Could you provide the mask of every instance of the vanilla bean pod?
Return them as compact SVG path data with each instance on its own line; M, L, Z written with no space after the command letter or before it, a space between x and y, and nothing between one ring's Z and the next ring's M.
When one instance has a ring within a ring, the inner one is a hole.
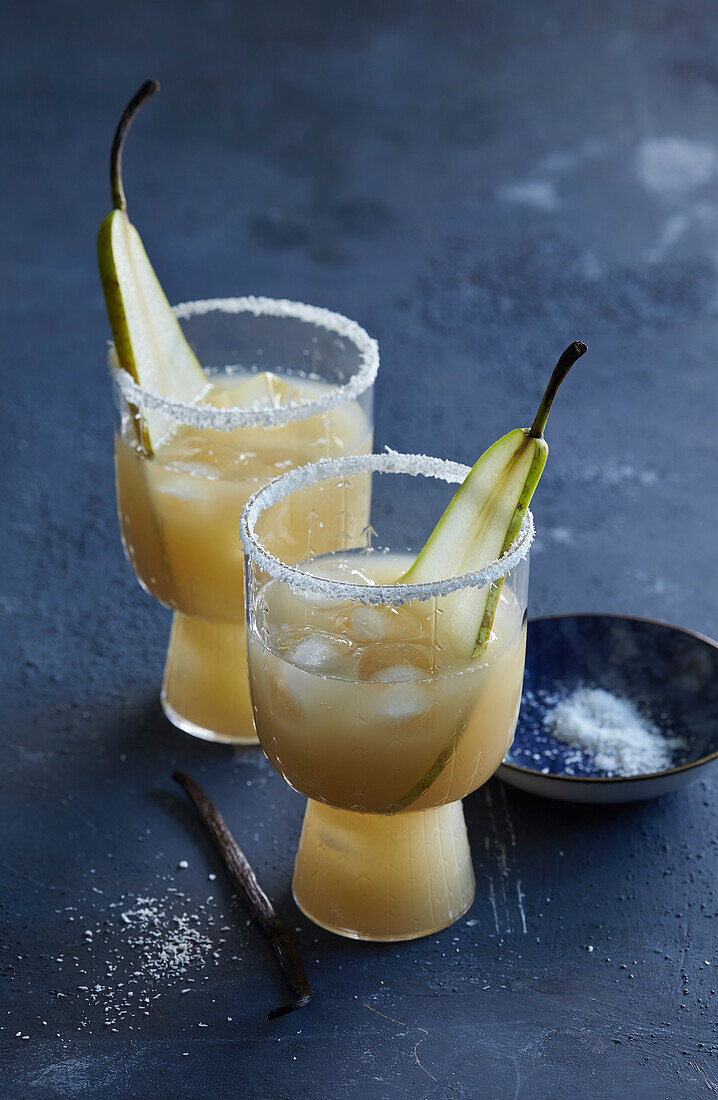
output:
M205 793L193 779L183 772L175 771L171 776L183 789L193 804L219 852L235 887L243 897L253 919L268 939L295 999L290 1003L269 1012L268 1019L274 1019L307 1005L311 996L311 988L305 973L296 942L288 926L277 914L271 902L262 889L246 857L227 826L222 816Z

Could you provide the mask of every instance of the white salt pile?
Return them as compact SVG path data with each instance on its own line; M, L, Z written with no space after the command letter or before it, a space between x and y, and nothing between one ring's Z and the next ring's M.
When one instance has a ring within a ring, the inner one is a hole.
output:
M591 756L597 770L616 775L629 776L657 772L671 767L675 750L686 747L683 740L670 734L664 734L654 722L640 713L634 704L603 689L579 688L556 704L544 720L557 740L576 748Z

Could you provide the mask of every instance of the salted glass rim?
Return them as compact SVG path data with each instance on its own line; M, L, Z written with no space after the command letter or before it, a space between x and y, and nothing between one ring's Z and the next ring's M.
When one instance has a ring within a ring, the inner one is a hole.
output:
M322 460L290 471L275 478L254 492L243 509L240 524L240 535L246 557L272 577L308 595L336 599L347 599L365 604L401 605L411 601L442 597L459 590L472 587L481 588L506 576L527 556L535 534L533 515L527 510L517 538L505 553L479 570L431 582L372 585L365 585L315 575L303 567L282 562L262 544L256 529L260 517L266 510L292 493L321 481L373 472L402 474L435 478L451 484L461 484L471 469L466 465L421 454L402 454L387 448L385 453Z
M359 367L345 384L335 385L319 397L290 401L276 408L256 407L216 408L166 397L137 383L117 362L114 346L110 341L110 371L113 381L127 402L141 409L159 412L171 419L201 430L209 429L227 431L243 427L275 427L311 417L358 397L375 382L379 366L378 344L358 323L334 311L285 299L246 296L242 297L207 299L181 303L172 307L175 316L180 320L215 312L231 314L251 313L255 316L266 316L295 319L328 331L352 342L359 353Z

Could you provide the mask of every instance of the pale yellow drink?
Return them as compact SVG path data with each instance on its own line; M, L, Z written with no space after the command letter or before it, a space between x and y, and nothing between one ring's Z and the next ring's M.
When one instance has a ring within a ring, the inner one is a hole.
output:
M158 600L175 611L162 691L163 708L179 727L209 739L240 742L255 740L246 674L243 558L238 533L241 510L251 492L281 472L323 458L372 451L370 420L358 401L350 400L315 415L273 427L243 427L228 431L195 428L179 422L155 447L151 458L142 452L129 417L114 439L118 509L124 548L142 586ZM277 408L288 401L315 400L332 389L331 385L299 377L284 378L268 373L254 374L215 375L206 403L216 408ZM346 509L348 534L354 539L367 522L369 485L355 481L351 487L317 494L317 511ZM306 515L294 523L289 505L276 518L283 524L287 550L297 540L296 558L306 555Z
M262 747L278 772L310 799L295 870L294 893L299 906L318 923L343 934L374 939L412 938L453 922L473 900L474 881L460 800L487 780L499 766L513 738L520 702L525 650L524 609L508 584L504 586L490 642L478 663L456 660L436 645L437 600L433 599L397 606L315 598L270 579L257 599L266 629L249 631L249 664L256 723ZM400 577L412 560L408 555L354 552L311 561L311 574L362 584L390 584Z

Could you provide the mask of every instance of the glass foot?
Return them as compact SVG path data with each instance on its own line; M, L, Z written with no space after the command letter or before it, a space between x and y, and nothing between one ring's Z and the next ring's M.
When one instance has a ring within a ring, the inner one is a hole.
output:
M406 940L428 935L453 923L471 906L476 888L461 801L431 809L392 816L364 814L337 809L308 800L294 873L293 894L300 909L315 923L328 930L350 938L377 941Z
M161 695L161 705L170 722L186 732L209 741L239 744L257 744L254 727L247 675L245 629L243 624L209 622L174 612Z

